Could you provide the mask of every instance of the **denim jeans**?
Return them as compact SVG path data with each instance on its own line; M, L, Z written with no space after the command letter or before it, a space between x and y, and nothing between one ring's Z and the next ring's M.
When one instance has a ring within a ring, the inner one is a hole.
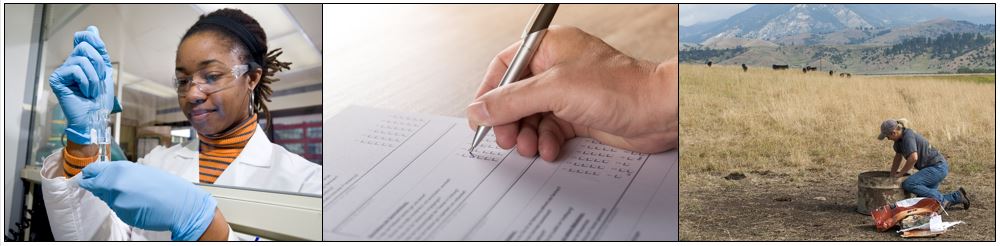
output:
M952 204L959 203L960 192L956 191L945 195L938 191L939 185L948 174L948 164L945 160L936 165L923 168L906 179L902 184L903 189L920 197L924 197L933 198L942 203L943 206L946 201Z

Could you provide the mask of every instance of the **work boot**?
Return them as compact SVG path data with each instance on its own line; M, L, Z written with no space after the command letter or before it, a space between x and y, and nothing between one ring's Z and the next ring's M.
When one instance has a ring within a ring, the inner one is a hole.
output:
M962 204L964 209L967 210L970 208L971 202L966 192L963 187L960 187L958 190L960 194L960 198L959 202Z

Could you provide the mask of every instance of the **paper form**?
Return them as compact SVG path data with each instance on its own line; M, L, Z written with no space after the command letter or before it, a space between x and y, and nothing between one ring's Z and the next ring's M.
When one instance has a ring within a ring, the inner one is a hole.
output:
M327 121L324 127L327 152L324 171L323 220L324 240L552 240L556 241L587 240L677 240L677 151L672 151L653 155L638 153L607 146L588 138L575 138L565 144L559 159L550 163L538 157L522 157L514 150L503 150L497 146L491 133L470 155L467 150L475 132L460 118L404 113L352 106Z

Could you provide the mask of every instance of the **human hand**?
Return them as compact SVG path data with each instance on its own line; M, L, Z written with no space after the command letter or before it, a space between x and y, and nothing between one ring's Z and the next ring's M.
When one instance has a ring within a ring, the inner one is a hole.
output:
M109 55L96 27L90 26L84 31L76 32L74 36L74 49L65 62L52 73L49 78L49 83L67 119L66 135L69 141L79 144L92 144L88 130L92 127L104 127L102 126L91 126L95 123L88 117L90 112L101 110L111 111L114 104L114 83L112 73L112 67Z
M502 51L492 60L473 103L466 108L470 126L492 126L499 147L507 149L517 146L520 155L531 156L539 153L544 160L553 161L558 157L563 143L574 137L592 137L605 144L638 152L653 153L676 148L678 144L678 112L677 61L676 57L661 64L656 64L627 56L595 37L577 28L554 26L549 28L530 64L526 78L496 89L520 43L515 43Z
M83 178L78 182L81 187L91 192L109 206L121 220L132 226L148 230L171 231L171 239L189 241L199 239L213 221L216 210L216 201L206 192L188 181L154 168L126 161L116 161L114 162L95 162L85 167L82 171Z

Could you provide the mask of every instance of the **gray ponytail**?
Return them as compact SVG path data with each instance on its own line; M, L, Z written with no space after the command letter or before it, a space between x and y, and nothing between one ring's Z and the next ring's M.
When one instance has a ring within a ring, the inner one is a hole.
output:
M909 122L906 118L901 118L896 120L897 124L897 128L901 130L904 129L908 128Z

